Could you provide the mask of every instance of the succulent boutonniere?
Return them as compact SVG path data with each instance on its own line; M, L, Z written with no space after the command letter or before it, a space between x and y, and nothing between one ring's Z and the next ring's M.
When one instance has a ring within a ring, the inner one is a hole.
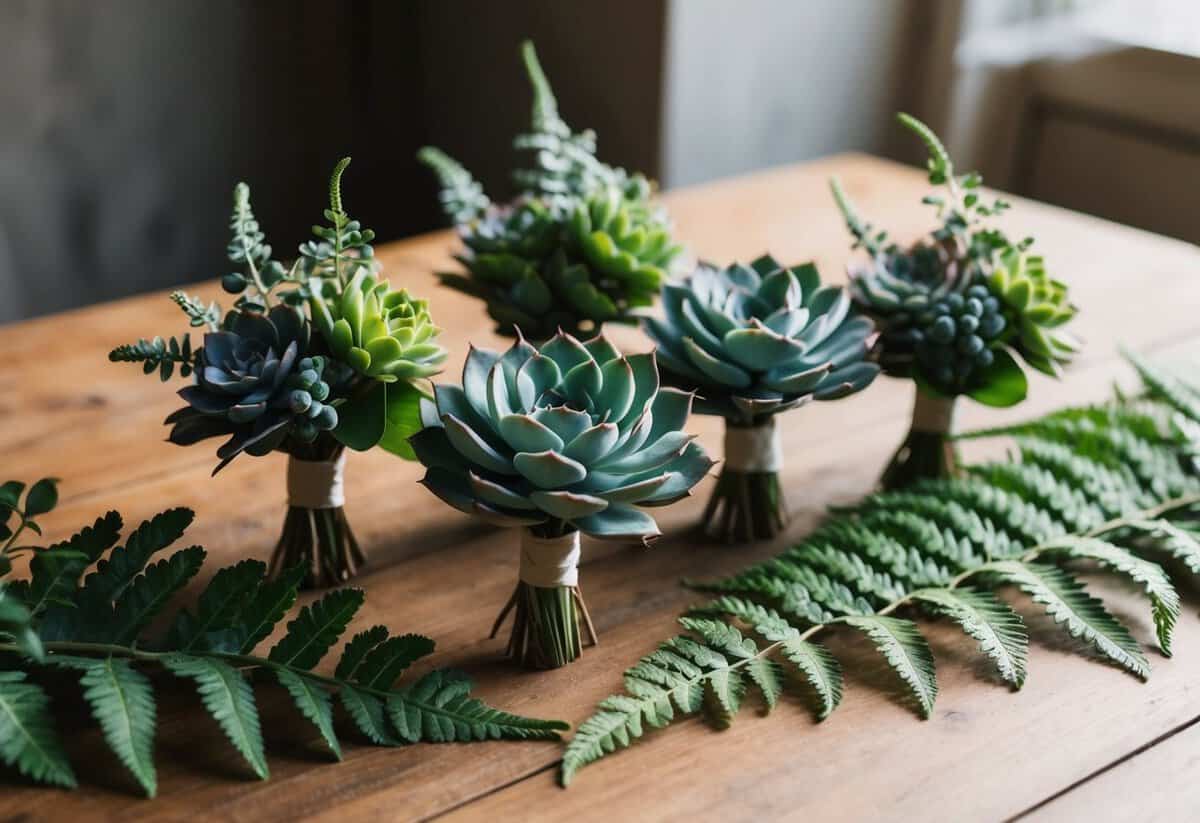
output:
M683 428L692 407L693 394L661 387L654 354L622 355L601 335L584 342L562 332L538 348L520 338L503 354L472 348L464 366L462 386L436 385L434 402L422 406L427 427L410 439L417 458L428 468L423 484L450 506L496 525L522 528L518 586L492 629L494 635L511 609L515 610L509 653L529 667L548 668L565 665L582 653L581 614L592 640L596 639L578 586L579 534L601 539L646 541L660 534L654 518L638 507L667 505L685 496L713 464Z
M645 317L642 327L655 342L664 377L669 383L698 393L697 412L725 418L725 460L718 483L703 516L706 529L727 542L760 540L774 536L786 525L787 511L778 476L784 460L774 416L814 400L833 400L861 390L872 382L880 368L866 361L873 322L855 311L844 289L822 285L816 267L810 264L786 268L766 254L748 265L734 264L723 269L701 264L694 273L663 288L663 318Z
M186 405L168 417L169 441L186 446L209 438L224 437L214 474L242 453L258 456L279 450L288 454L289 509L271 567L274 572L300 564L307 569L306 586L329 586L351 577L364 558L344 513L342 476L345 447L362 451L378 446L411 460L407 437L418 429L422 381L438 372L446 356L425 303L381 279L371 243L375 234L349 217L342 207L340 180L350 158L338 163L331 180L328 225L314 227L315 240L302 244L297 259L288 266L276 260L251 210L247 185L236 186L228 257L239 269L221 278L224 290L238 297L228 312L179 292L171 295L195 327L206 329L201 346L194 346L189 336L143 340L113 349L109 360L142 363L147 374L157 373L165 382L177 372L193 382L178 392Z
M514 336L516 328L538 342L551 338L559 328L576 335L595 335L604 321L632 322L632 310L652 304L682 247L673 242L665 215L651 200L652 185L644 176L606 165L596 158L596 137L592 131L576 133L559 117L557 103L530 42L524 43L521 51L534 96L530 131L515 138L514 147L533 162L512 172L519 195L509 204L493 205L480 186L460 164L438 149L426 146L417 156L436 173L442 188L440 199L447 215L455 224L466 248L458 258L468 273L444 273L441 280L451 287L483 300L501 335Z
M885 488L901 488L920 478L954 474L957 462L951 436L955 399L964 395L989 406L1011 406L1025 399L1028 384L1022 363L1055 378L1080 348L1081 342L1063 327L1078 311L1070 302L1066 284L1049 276L1042 258L1029 252L1033 238L1014 242L991 222L1010 207L1004 199L985 201L978 173L956 175L945 147L928 126L904 113L898 121L919 136L929 151L929 183L945 188L944 194L926 196L923 202L935 206L941 224L930 235L907 247L900 247L857 215L837 180L832 181L833 192L857 247L865 250L870 258L850 267L851 291L856 303L880 325L875 355L886 374L915 381L916 395L911 431L886 470L881 481Z

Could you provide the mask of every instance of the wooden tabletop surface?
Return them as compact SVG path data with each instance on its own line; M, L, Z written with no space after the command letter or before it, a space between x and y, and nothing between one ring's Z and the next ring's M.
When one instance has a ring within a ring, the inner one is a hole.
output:
M0 819L171 819L203 814L218 820L369 819L683 819L932 820L1193 818L1200 803L1200 587L1181 580L1185 603L1172 660L1150 652L1154 670L1148 684L1093 661L1025 606L1032 633L1028 683L1018 694L996 685L971 640L954 630L928 625L941 687L934 715L923 723L896 702L892 675L860 638L835 636L831 645L848 670L845 703L820 726L800 706L786 701L767 719L745 710L729 731L717 732L695 719L684 721L582 771L568 791L556 787L557 743L428 744L388 750L345 741L346 760L335 765L282 693L259 692L272 779L255 781L190 693L159 697L159 799L144 801L85 714L63 732L82 784L74 793L30 786L0 770ZM352 629L378 623L435 637L439 648L429 665L462 667L476 679L480 697L514 712L580 723L601 698L619 689L622 670L674 631L674 620L695 597L677 585L681 576L717 576L769 555L812 528L828 504L852 501L867 492L906 429L912 386L882 378L869 391L841 402L811 405L784 416L785 484L795 517L789 533L772 544L727 548L700 543L687 534L713 484L707 479L691 499L658 513L666 537L650 550L585 542L581 578L602 642L569 667L552 672L526 673L502 660L503 640L485 638L516 577L516 534L481 526L442 505L416 483L422 469L382 453L354 454L347 465L347 513L369 553L369 568L355 581L368 595ZM188 539L209 549L208 572L244 557L267 558L278 534L284 510L284 456L239 459L214 479L212 448L170 446L161 420L179 403L168 387L104 356L114 344L179 329L181 314L157 293L0 328L0 480L60 476L63 503L44 523L52 540L114 508L132 523L172 505L188 505L198 513ZM1200 250L1186 244L1018 198L1005 224L1015 236L1034 234L1054 273L1070 281L1088 348L1063 382L1034 378L1028 403L1016 410L962 409L965 426L998 423L1106 395L1127 372L1117 359L1118 342L1145 352L1179 352L1200 339ZM816 260L827 280L843 280L849 244L825 181L837 173L862 212L903 241L928 228L932 215L918 204L927 184L916 170L857 154L842 156L666 194L679 236L699 257L724 262L770 251L785 261ZM428 298L452 354L447 379L456 379L468 343L501 346L479 304L437 285L433 272L448 266L457 241L446 231L383 246L378 253L392 281ZM1143 642L1153 640L1149 610L1135 594L1105 579L1094 585ZM719 453L720 421L696 417L688 427ZM626 350L649 348L634 330L613 335ZM217 297L214 283L191 290Z

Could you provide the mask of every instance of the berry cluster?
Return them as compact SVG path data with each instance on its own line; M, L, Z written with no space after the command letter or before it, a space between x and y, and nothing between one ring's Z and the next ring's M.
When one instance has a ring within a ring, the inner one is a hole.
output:
M304 357L297 365L297 370L290 375L284 385L291 390L281 396L281 402L285 403L294 415L291 435L303 442L313 442L321 431L331 431L337 426L338 418L336 408L323 402L330 397L330 385L322 378L327 364L324 357Z
M965 388L975 373L990 366L994 360L993 347L1007 325L999 302L983 284L975 284L966 289L965 293L952 292L938 300L914 318L909 333L915 356L923 371L941 388Z

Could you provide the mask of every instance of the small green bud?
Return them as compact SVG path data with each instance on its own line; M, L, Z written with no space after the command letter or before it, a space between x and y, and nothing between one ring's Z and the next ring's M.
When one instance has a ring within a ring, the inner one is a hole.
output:
M326 431L331 430L337 426L338 420L337 410L331 406L326 405L322 407L320 414L313 420L317 427Z
M299 389L297 389L291 392L289 399L289 405L293 413L300 414L307 412L313 403L313 399L309 392Z
M309 391L315 401L324 401L328 398L330 391L328 384L323 381L318 381L313 384Z
M246 279L241 273L233 272L222 277L221 282L222 287L227 293L236 294L245 290L247 283Z

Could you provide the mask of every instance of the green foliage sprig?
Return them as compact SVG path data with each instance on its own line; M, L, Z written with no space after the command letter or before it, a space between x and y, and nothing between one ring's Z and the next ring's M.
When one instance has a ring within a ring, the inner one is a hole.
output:
M1009 585L1021 591L1082 645L1141 679L1149 676L1150 665L1131 632L1077 579L1075 568L1112 572L1132 580L1147 596L1160 651L1169 657L1173 628L1180 613L1180 600L1159 560L1173 559L1200 575L1200 478L1192 461L1197 441L1185 437L1200 421L1200 384L1135 359L1146 392L1099 406L1067 409L1028 423L971 435L1012 437L1019 460L972 465L964 478L927 480L907 492L877 494L838 513L808 537L777 557L721 580L691 584L694 589L718 595L680 620L685 632L665 642L625 673L625 692L606 698L566 747L561 781L568 784L579 769L682 715L703 711L716 726L728 725L753 690L770 710L784 689L783 669L793 666L816 698L818 720L827 717L842 699L842 674L838 661L817 638L840 626L864 634L902 681L920 717L928 718L937 695L934 658L914 618L922 615L952 621L976 641L1013 689L1025 682L1028 636L1021 617L993 592Z
M52 701L39 682L59 670L74 673L109 746L150 797L158 790L153 746L157 722L154 684L146 673L157 667L195 685L205 707L258 778L267 779L269 772L252 680L263 676L280 684L340 761L342 748L334 730L335 699L365 738L378 745L499 739L554 739L566 726L561 722L531 719L496 710L471 697L471 682L461 673L437 670L401 687L396 683L411 665L434 651L434 641L416 634L392 636L384 626L368 627L345 644L332 677L313 671L343 635L365 598L361 590L339 589L300 609L283 635L264 655L256 650L292 608L304 570L296 567L268 583L265 563L252 559L218 570L203 589L194 608L178 607L163 633L150 626L202 567L206 552L196 545L158 558L182 537L194 514L183 508L170 509L141 524L118 546L123 525L117 512L109 512L70 538L45 548L15 545L23 530L39 533L35 518L53 508L57 498L53 479L33 484L22 500L23 484L12 482L0 486L0 534L4 535L0 573L0 760L35 781L73 788L78 780L56 733ZM10 556L29 554L30 579L9 582Z
M576 337L592 336L604 321L633 322L632 310L651 305L681 249L672 239L665 215L651 200L653 186L642 176L609 166L596 158L596 137L592 131L573 132L560 115L555 97L530 42L522 45L522 57L533 94L530 130L513 140L522 162L512 173L519 195L512 203L495 206L465 168L440 149L423 147L417 157L434 172L441 186L439 198L446 214L457 226L467 249L460 259L468 273L441 273L446 285L483 300L500 333L515 336L517 329L538 342L549 338L560 328Z

